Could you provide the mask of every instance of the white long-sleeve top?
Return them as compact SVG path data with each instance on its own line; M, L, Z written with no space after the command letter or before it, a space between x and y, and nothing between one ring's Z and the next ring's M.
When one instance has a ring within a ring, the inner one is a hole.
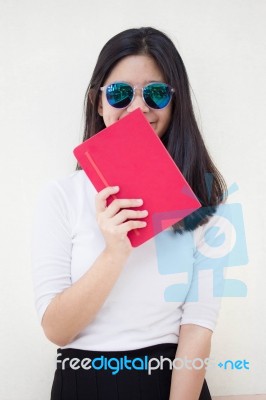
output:
M221 215L221 205L218 210L208 223L192 232L180 234L174 233L172 229L165 230L132 251L119 277L106 300L93 321L64 348L110 351L135 349L162 343L177 343L181 324L191 323L214 330L220 305L221 297L216 297L222 286L222 275L217 269L214 275L214 267L219 259L219 246L212 246L210 237L207 244L205 235L214 225L222 227L225 220ZM105 242L96 220L95 198L96 190L82 169L73 173L69 176L52 181L45 185L41 191L38 198L33 227L32 246L32 269L36 308L40 321L53 298L77 281L92 265L105 246ZM215 288L216 296L212 293Z

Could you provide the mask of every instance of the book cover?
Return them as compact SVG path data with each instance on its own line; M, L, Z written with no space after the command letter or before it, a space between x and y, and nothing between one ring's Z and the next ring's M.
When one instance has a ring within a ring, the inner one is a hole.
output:
M80 165L98 192L108 186L119 186L120 190L117 194L109 196L107 200L107 206L116 198L130 199L143 198L143 206L131 209L138 210L147 209L149 213L147 217L139 219L147 222L147 227L132 230L127 233L133 247L137 247L202 206L161 141L139 108L112 125L104 129L85 141L74 149L74 154Z

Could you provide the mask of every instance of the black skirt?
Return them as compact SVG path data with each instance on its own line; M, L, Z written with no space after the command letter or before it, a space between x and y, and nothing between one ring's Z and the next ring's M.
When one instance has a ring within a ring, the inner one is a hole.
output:
M160 357L167 358L173 361L175 357L177 346L176 344L166 343L134 350L124 351L89 351L69 348L57 350L57 368L55 372L51 393L51 400L169 400L172 371L167 360L160 364L156 360L152 361L152 357L160 361ZM199 400L211 400L210 393L205 379L203 385ZM155 369L149 371L149 364Z

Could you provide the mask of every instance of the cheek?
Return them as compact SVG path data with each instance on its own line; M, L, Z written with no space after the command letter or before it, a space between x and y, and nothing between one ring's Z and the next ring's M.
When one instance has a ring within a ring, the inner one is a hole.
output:
M103 108L103 119L106 127L107 127L119 120L121 115L121 110L116 109L112 107L109 105L104 105Z
M162 115L161 121L162 125L166 131L166 129L167 129L171 121L172 112L171 109L167 109L166 111L165 109L164 115Z

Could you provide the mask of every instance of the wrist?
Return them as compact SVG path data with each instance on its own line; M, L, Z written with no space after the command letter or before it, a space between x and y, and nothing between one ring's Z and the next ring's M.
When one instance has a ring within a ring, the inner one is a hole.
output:
M124 264L130 254L130 251L121 251L121 249L116 250L106 247L105 248L103 251L103 255L104 255L108 262L108 263L117 265L118 264Z

